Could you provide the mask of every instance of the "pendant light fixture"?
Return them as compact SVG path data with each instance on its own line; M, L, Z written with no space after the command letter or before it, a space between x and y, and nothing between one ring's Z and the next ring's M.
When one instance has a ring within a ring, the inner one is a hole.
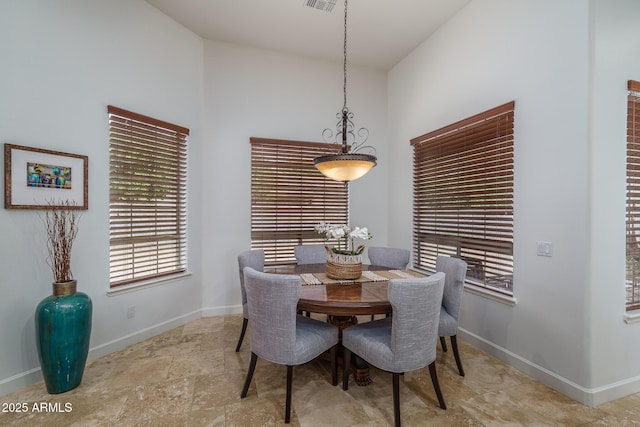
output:
M353 113L348 110L347 102L347 0L344 1L344 58L343 67L344 76L343 85L343 108L337 115L338 120L335 133L329 128L325 129L322 134L325 140L334 139L334 143L339 144L341 139L341 153L321 156L314 159L314 165L322 174L333 180L347 182L360 178L376 165L375 149L369 145L364 145L369 135L368 129L360 128L356 134L353 120ZM356 138L361 138L360 142L356 142Z

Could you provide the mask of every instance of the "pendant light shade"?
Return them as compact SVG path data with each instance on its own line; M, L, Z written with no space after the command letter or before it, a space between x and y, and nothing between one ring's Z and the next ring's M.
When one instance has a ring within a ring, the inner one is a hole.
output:
M376 157L368 154L347 153L345 154L329 155L318 157L314 160L315 167L324 175L333 180L346 182L355 180L363 176L376 165Z
M347 6L347 0L345 0L344 19L344 56L343 69L344 73L343 90L344 102L342 110L337 115L339 120L336 127L335 138L336 145L341 136L341 153L321 156L314 159L314 165L321 173L331 179L347 183L363 176L376 165L377 159L373 147L364 144L370 132L365 128L360 128L357 133L359 137L364 137L361 142L356 141L355 127L352 120L353 115L347 107ZM335 135L331 129L326 129L322 132L325 140Z

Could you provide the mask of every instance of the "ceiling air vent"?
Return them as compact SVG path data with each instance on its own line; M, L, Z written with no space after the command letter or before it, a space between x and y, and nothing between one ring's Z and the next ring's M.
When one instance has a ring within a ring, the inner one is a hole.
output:
M304 4L309 7L328 12L332 11L335 5L337 0L304 0Z

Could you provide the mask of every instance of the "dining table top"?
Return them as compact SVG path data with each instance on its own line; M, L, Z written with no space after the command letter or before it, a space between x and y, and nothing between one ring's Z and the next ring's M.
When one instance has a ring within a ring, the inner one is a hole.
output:
M417 277L422 277L426 275L410 270L394 270L386 267L371 265L363 265L363 276L355 281L334 281L325 279L326 263L319 264L305 264L280 267L270 270L271 273L300 275L303 283L301 294L297 308L299 310L336 316L348 316L382 314L389 314L392 310L388 297L388 284L390 278ZM312 275L319 278L316 282L324 283L304 283L303 276Z

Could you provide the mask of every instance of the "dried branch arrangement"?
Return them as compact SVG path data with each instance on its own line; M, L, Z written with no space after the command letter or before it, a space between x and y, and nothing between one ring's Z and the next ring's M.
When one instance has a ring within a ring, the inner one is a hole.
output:
M78 231L78 222L80 215L75 202L67 201L54 206L53 202L49 201L45 208L43 220L45 224L47 235L47 242L48 256L47 263L52 270L54 277L56 283L68 282L74 279L70 268L72 246Z

